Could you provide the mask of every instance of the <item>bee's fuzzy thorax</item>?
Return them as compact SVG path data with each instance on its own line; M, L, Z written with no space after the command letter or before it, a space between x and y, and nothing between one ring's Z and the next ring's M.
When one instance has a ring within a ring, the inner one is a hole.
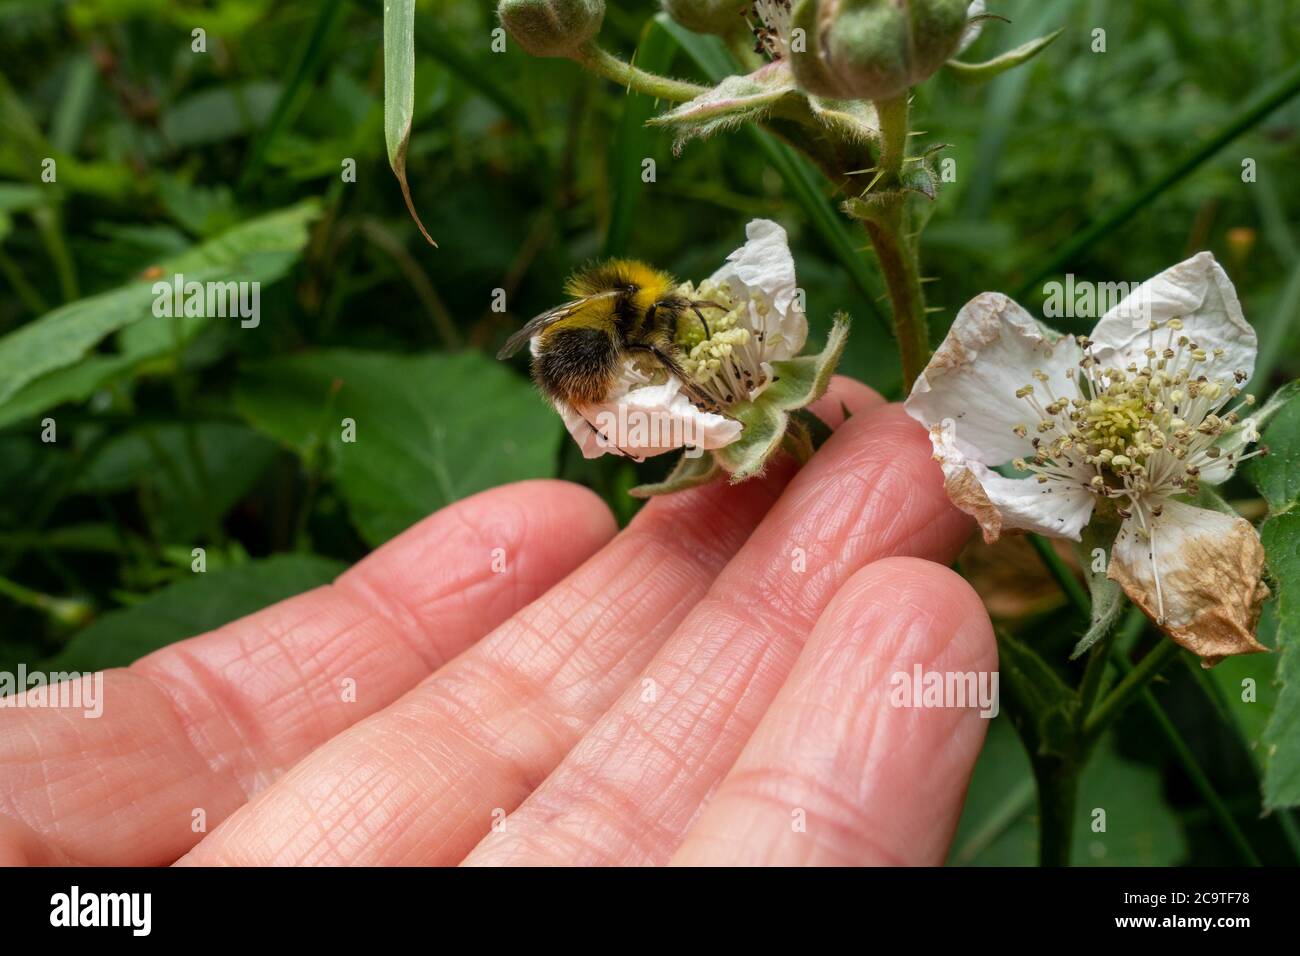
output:
M614 289L626 290L627 294L625 301L630 312L643 315L653 304L670 295L677 285L676 280L669 274L639 261L628 259L611 259L588 266L574 273L566 284L566 292L576 298L594 295Z

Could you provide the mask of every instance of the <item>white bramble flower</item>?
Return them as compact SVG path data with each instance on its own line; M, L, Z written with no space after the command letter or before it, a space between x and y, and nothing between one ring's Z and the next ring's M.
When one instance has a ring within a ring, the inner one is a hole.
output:
M791 424L787 414L809 404L823 393L844 346L848 322L837 321L823 353L800 357L809 328L785 230L775 222L759 219L746 225L747 240L713 275L699 284L685 283L677 290L692 302L707 303L707 338L703 323L681 322L676 341L679 365L690 381L683 382L650 359L630 355L606 400L580 409L557 405L569 431L589 459L613 452L638 459L681 449L686 455L668 482L636 493L654 494L708 481L724 470L736 481L761 472L768 457L781 445Z
M978 520L988 543L1005 531L1029 531L1078 541L1090 520L1118 522L1106 574L1176 642L1201 656L1206 667L1231 654L1267 650L1253 637L1262 602L1270 593L1261 578L1265 556L1256 530L1246 519L1189 502L1205 487L1225 481L1244 460L1262 452L1244 450L1259 437L1259 416L1250 417L1254 398L1241 392L1253 371L1257 347L1256 333L1245 320L1232 282L1210 253L1203 252L1142 284L1103 316L1090 337L1059 336L1002 294L984 293L967 303L906 401L907 412L927 426L953 502ZM1006 477L993 470L1009 464L1028 477Z

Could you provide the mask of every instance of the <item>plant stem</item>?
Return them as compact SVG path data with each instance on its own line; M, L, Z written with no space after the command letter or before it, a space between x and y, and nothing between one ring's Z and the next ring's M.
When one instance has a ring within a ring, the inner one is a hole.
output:
M1090 739L1095 739L1146 686L1166 664L1178 654L1180 647L1171 640L1161 640L1120 682L1115 688L1095 709L1084 722L1084 735Z
M1038 786L1040 821L1039 865L1044 867L1069 865L1081 763L1071 760L1042 760L1034 762L1034 771Z
M894 330L902 368L904 393L908 393L928 362L930 353L929 333L916 255L901 233L901 201L880 219L863 221L883 272L891 302Z
M879 166L883 174L882 179L886 188L893 188L897 186L906 151L909 126L909 106L908 93L891 99L874 102L880 124L881 152Z
M900 188L902 166L907 152L909 97L905 94L875 103L880 123L881 147L878 166L880 171L873 188L879 192L873 211L863 220L885 278L893 315L893 325L902 368L904 391L908 393L928 361L930 352L928 324L915 247L903 234L903 213L906 194Z
M1124 648L1145 629L1147 620L1139 608L1131 606L1123 623L1113 629L1094 646L1088 660L1079 690L1080 703L1078 720L1081 724L1086 721L1106 683L1106 674L1112 649L1117 643Z
M1085 589L1075 576L1071 568L1057 552L1049 540L1040 535L1031 533L1027 536L1030 543L1038 554L1048 571L1074 607L1086 618L1091 616L1091 601Z
M575 59L579 64L592 71L634 91L673 102L686 102L706 92L708 88L694 84L665 77L642 70L622 60L592 42L582 49Z

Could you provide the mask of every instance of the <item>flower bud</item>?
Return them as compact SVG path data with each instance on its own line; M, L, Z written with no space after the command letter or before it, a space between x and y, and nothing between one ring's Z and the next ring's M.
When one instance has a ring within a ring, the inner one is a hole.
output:
M530 55L542 57L571 57L596 36L600 29L605 11L604 0L501 0L498 6L498 17L513 39Z
M794 12L793 27L803 29L807 37L807 53L790 58L799 86L814 94L844 99L884 100L899 96L934 73L958 50L969 19L970 0L799 0Z
M662 7L673 20L692 31L728 37L737 33L742 29L748 29L745 13L749 5L745 0L661 0Z

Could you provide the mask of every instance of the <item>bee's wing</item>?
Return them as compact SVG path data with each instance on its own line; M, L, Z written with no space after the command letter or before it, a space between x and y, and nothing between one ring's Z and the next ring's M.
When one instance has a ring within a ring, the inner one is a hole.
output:
M534 317L512 335L497 354L498 359L508 358L516 352L531 338L553 323L569 317L591 302L616 296L618 291L612 290L565 303Z

